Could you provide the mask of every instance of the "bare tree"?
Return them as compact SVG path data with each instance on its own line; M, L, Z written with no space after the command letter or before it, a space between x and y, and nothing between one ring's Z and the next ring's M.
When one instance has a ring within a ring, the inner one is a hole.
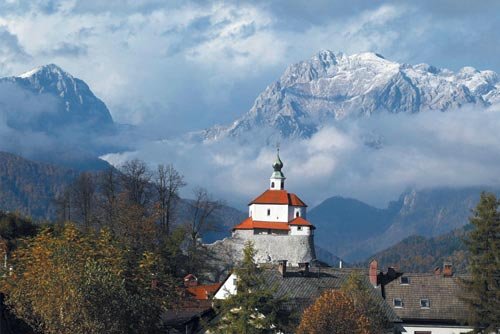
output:
M72 186L72 191L74 206L76 210L77 214L80 218L85 228L90 228L92 221L94 217L95 187L94 180L92 174L83 171L75 181Z
M135 159L134 160L128 161L120 168L122 179L122 184L129 200L131 204L144 208L150 200L149 184L151 179L151 174L145 162Z
M111 230L115 230L118 217L119 213L119 183L118 174L116 170L112 167L111 167L101 173L99 177L100 200L101 218L103 225L108 226Z
M71 219L72 201L70 187L65 187L60 193L56 194L54 201L56 206L57 214L59 221L62 223L66 221L70 221Z
M222 202L214 200L212 198L204 188L198 188L194 190L195 199L191 202L191 209L192 215L188 222L187 226L189 238L188 263L187 267L190 272L196 272L198 269L201 256L202 247L199 241L203 234L208 231L215 230L215 224L216 222L213 216L217 209L221 208Z
M183 175L178 172L171 164L167 165L159 165L157 171L154 185L158 196L158 212L161 232L169 236L172 221L175 219L175 211L179 198L179 190L186 185Z

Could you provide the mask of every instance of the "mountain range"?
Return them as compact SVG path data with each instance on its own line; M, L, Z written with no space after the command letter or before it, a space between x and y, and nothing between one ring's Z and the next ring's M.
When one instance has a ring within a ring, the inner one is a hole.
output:
M396 244L400 241L410 236L433 237L439 236L462 227L467 224L472 210L478 203L481 191L489 191L500 195L500 189L484 187L467 187L465 188L439 188L419 190L411 190L402 194L398 200L392 202L384 209L376 208L357 200L339 197L334 197L327 199L308 213L308 219L322 232L316 234L315 238L318 245L350 262L360 261L371 255L381 251Z
M226 138L236 138L244 142L251 138L257 131L265 131L267 143L280 138L308 138L326 124L343 120L369 116L380 112L397 113L415 113L434 110L446 111L468 106L484 108L500 101L500 83L498 74L492 71L480 71L470 67L465 67L456 72L446 69L441 69L427 64L409 65L391 61L378 54L370 52L350 55L328 51L321 51L310 59L289 66L281 77L265 89L256 99L250 110L231 124L224 126L216 126L191 135L200 140L211 142Z

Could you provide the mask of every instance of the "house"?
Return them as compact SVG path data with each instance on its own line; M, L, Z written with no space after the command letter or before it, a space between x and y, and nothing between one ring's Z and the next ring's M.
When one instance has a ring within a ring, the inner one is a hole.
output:
M266 286L262 288L272 289L276 298L285 298L287 311L293 312L300 317L304 310L313 303L324 291L332 289L340 289L354 270L362 271L366 286L370 288L370 292L374 298L380 305L389 320L394 324L399 324L401 321L392 308L388 306L382 297L379 289L372 288L366 270L356 269L343 269L328 267L310 267L308 263L303 263L299 267L287 266L286 261L281 261L278 265L264 266L260 273ZM214 299L226 299L229 295L237 293L237 276L233 273L224 281L219 289L215 292Z
M162 321L168 333L197 333L201 328L203 323L209 320L215 315L212 306L212 298L214 294L220 287L221 283L202 285L198 284L198 279L194 274L189 274L184 277L184 287L179 292L181 299L175 308L167 310L162 317Z
M468 308L466 302L460 298L465 294L460 280L467 277L454 275L451 264L446 263L442 271L439 267L432 273L399 273L392 269L387 272L378 274L378 287L387 303L401 320L401 333L422 334L460 334L470 332L473 328L467 325Z

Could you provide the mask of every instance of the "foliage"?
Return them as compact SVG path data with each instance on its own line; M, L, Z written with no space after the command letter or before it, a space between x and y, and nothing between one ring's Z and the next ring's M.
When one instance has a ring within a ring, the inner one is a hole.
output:
M114 240L108 230L102 230L98 236L81 232L73 225L67 224L59 234L50 229L45 229L32 239L28 240L13 253L13 271L2 280L2 289L6 294L6 304L11 307L15 315L32 326L35 330L46 333L132 333L157 332L163 304L157 300L168 301L170 296L164 293L165 289L155 289L152 278L164 279L156 276L157 259L146 253L138 267L131 267L127 260L127 251Z
M338 290L327 290L309 307L304 312L300 324L297 330L297 334L321 334L325 333L338 334L352 333L355 334L372 334L370 321L364 313L357 307L355 302L348 293Z
M500 215L499 208L500 202L493 193L482 193L478 204L474 211L470 221L473 227L467 237L466 242L469 252L469 271L471 278L465 281L467 294L465 295L465 299L468 303L470 307L471 321L477 329L485 327L487 332L491 331L496 332L500 326Z
M261 275L261 270L254 261L255 251L252 243L248 242L243 250L244 254L242 263L233 271L237 278L237 293L221 301L218 306L221 315L221 319L215 326L215 332L220 333L243 333L247 334L258 333L276 333L288 323L287 315L282 312L284 300L275 297L272 290L264 288L265 283Z
M381 304L377 301L375 296L371 293L370 293L373 288L367 284L366 280L364 280L362 275L357 271L353 271L349 276L347 280L341 289L344 292L351 297L358 312L364 315L368 319L370 331L372 333L381 333L390 328L391 324L384 311Z

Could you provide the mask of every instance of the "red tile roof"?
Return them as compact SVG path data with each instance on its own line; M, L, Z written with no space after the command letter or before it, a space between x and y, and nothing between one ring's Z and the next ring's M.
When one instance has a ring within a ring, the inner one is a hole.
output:
M219 289L222 284L223 283L215 283L217 284L205 285L201 285L189 287L188 286L187 290L190 294L194 296L195 299L200 300L205 300L207 299Z
M313 225L308 221L305 219L301 217L298 217L289 222L289 225L309 226L313 229L315 229L314 225Z
M248 217L248 218L238 225L234 226L233 230L237 229L238 230L264 229L283 230L287 230L288 232L289 228L288 223L280 222L273 222L255 221L250 217Z
M248 204L279 204L284 205L299 206L306 207L307 205L296 195L292 193L289 193L285 190L267 190Z

